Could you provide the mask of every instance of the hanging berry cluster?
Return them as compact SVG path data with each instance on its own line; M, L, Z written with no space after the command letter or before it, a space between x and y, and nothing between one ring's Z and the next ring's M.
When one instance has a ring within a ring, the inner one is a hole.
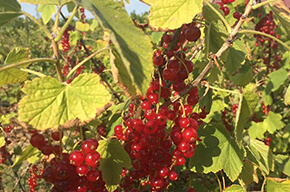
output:
M220 7L220 8L224 13L224 15L228 15L230 12L230 11L229 7L225 6L226 5L235 1L236 0L220 0L222 1L218 3Z
M264 64L270 68L272 68L277 69L281 63L282 59L282 56L278 53L277 48L278 50L278 42L277 42L272 39L271 38L260 35L255 34L254 36L256 39L256 47L261 46L263 53L264 56L262 57L263 61ZM268 34L277 38L280 39L280 35L278 35L276 31L277 27L273 18L273 13L271 10L270 13L261 18L259 22L255 25L255 30Z
M194 156L196 143L198 139L197 130L200 123L200 118L205 118L206 114L202 109L200 113L193 113L193 108L199 100L198 89L194 88L187 93L184 103L178 101L168 105L159 106L163 103L169 100L169 97L186 89L188 85L186 81L193 69L193 63L187 59L185 53L186 49L182 48L185 41L193 42L198 40L201 34L200 29L193 23L182 26L182 29L177 36L177 31L169 32L165 33L160 44L163 48L155 51L153 58L153 62L157 68L155 77L147 91L146 98L141 98L141 108L131 102L127 116L125 116L123 125L117 125L114 130L117 138L125 142L125 148L132 160L133 169L124 172L124 179L120 186L125 191L140 190L134 189L137 180L144 190L149 186L151 191L164 191L168 186L170 181L175 181L178 177L177 167L185 165L186 160ZM175 38L179 40L173 46L173 42ZM190 187L188 191L194 191Z

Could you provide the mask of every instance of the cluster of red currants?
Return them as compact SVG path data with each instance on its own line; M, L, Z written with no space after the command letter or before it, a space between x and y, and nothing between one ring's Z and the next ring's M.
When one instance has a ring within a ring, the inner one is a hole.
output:
M254 36L256 39L256 44L257 48L259 46L263 47L263 55L267 55L262 57L263 61L263 63L271 68L277 69L279 66L282 60L282 56L276 51L278 48L278 42L277 42L272 39L271 38L260 35L255 34ZM268 34L277 38L278 39L280 39L280 35L277 34L276 30L277 26L273 18L273 13L271 10L270 13L261 18L259 22L255 25L255 30L258 31ZM272 63L271 59L273 59Z
M262 112L267 115L269 114L270 109L270 105L267 105L266 107L264 100L262 103Z
M46 181L53 184L53 188L50 192L85 192L89 191L94 192L98 192L107 191L105 187L105 183L102 178L100 171L98 170L100 155L96 150L98 146L98 141L94 139L90 139L82 142L81 146L81 150L77 150L73 151L69 154L63 153L59 156L54 157L45 167L43 177Z
M61 147L58 145L52 145L51 142L46 141L44 135L43 135L39 133L35 133L31 136L30 141L31 145L35 147L40 150L43 154L48 156L49 155L53 154L53 153L58 156L61 154ZM59 131L55 131L51 133L51 138L55 141L60 141L61 137L60 133Z
M225 13L223 14L227 15L231 12L230 11L229 7L225 6L226 5L235 1L236 0L220 0L222 1L218 3L220 7L220 9Z
M155 51L153 58L153 63L157 66L155 77L147 91L146 98L141 98L141 109L130 102L128 113L124 118L124 125L117 125L114 130L117 138L121 140L125 141L125 149L132 159L133 169L124 172L124 179L119 188L125 191L136 192L145 189L149 186L151 191L164 191L168 186L170 181L175 181L178 177L178 172L176 167L185 165L187 160L194 156L196 142L198 139L197 131L198 127L201 122L200 118L205 118L206 114L204 110L199 113L193 113L193 107L198 102L199 98L196 87L187 93L184 103L177 101L168 106L163 104L172 96L188 88L187 81L188 76L193 70L193 63L187 59L182 46L185 41L197 41L201 33L198 27L193 23L183 26L179 36L175 36L177 32L165 33L160 44L163 48ZM136 180L142 187L142 189L136 189ZM174 36L179 39L177 43L173 44ZM189 187L188 191L195 191Z
M43 170L44 169L39 170L40 172L40 174L37 174L38 169L37 165L33 165L30 169L30 177L28 179L28 183L30 190L30 192L34 192L36 191L37 181L38 178L42 178Z

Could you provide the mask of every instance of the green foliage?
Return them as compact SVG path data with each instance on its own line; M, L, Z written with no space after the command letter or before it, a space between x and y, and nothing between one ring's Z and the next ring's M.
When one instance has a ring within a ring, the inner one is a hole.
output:
M50 21L52 14L54 14L56 11L56 9L55 5L41 5L38 7L38 11L41 12L41 16L44 24L46 24Z
M245 192L244 188L242 186L235 184L233 185L232 185L225 190L223 191L226 192Z
M266 187L266 191L277 192L288 192L290 189L290 180L286 180L281 182L278 182L271 178L268 178L267 180Z
M269 77L269 81L266 88L266 93L270 93L270 91L274 91L273 92L277 90L285 81L287 79L288 75L287 71L284 69L282 68L278 70L269 74L268 77Z
M39 152L39 150L38 149L34 147L30 144L31 145L28 145L24 151L23 151L21 155L17 157L17 158L14 162L12 166L13 167L14 167L18 165L29 158L35 154Z
M1 81L0 83L0 87L4 84L12 84L25 81L26 80L28 75L27 73L22 71L18 68L8 68L8 69L1 71L0 72L0 77ZM5 66L21 62L26 60L29 59L30 55L29 54L29 50L24 48L18 47L10 51L5 60L3 65L1 66ZM26 68L29 64L25 64L17 67L19 67Z
M7 0L0 0L0 27L10 22L15 19L19 16L22 15L21 10L20 4L15 0L5 1Z
M149 85L151 79L151 75L153 71L153 64L152 66L151 61L153 54L152 45L149 37L145 36L141 30L136 28L126 12L121 6L118 2L112 0L104 1L99 1L95 0L85 1L80 0L79 2L85 7L92 11L92 12L97 19L100 25L108 30L110 34L110 38L114 45L121 59L122 63L120 62L115 66L120 70L124 70L128 76L119 75L119 77L121 82L126 83L127 81L123 79L128 79L134 86L144 95ZM120 63L121 65L117 65Z
M285 124L281 121L282 117L280 114L275 113L271 111L270 110L268 117L264 120L263 125L266 130L270 133L272 134L277 130L279 130L285 126Z
M197 145L196 149L195 156L191 159L190 164L192 168L191 170L206 173L213 172L215 173L222 169L224 170L227 175L232 181L236 180L240 173L241 173L243 164L244 150L238 146L233 138L229 134L225 129L223 125L219 124L207 124L204 128L200 130L199 135L203 142Z
M288 176L290 176L290 159L289 155L279 155L275 156L275 165L277 165L278 169L283 173Z
M152 2L150 10L149 21L150 19L150 26L156 29L164 29L162 30L175 29L180 28L182 24L186 23L190 23L195 16L202 11L203 1L201 0L193 0L195 1L187 0L169 0L167 1L157 0L153 2Z
M19 102L19 119L22 121L26 121L34 127L43 130L49 128L55 128L71 120L78 118L82 121L88 121L95 117L97 110L105 105L110 99L110 95L104 86L100 84L98 75L92 74L83 74L74 79L71 84L66 85L57 81L57 80L51 77L37 78L32 81L26 82L22 90L27 95Z
M107 139L109 140L103 140L99 141L99 146L97 150L100 153L101 157L100 169L102 173L103 178L106 183L106 187L109 192L113 192L118 186L121 178L122 169L131 167L131 159L118 140L111 140Z

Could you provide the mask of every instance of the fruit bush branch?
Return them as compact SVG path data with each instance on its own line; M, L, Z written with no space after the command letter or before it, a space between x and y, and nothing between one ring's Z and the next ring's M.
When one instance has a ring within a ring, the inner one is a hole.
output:
M215 58L217 58L221 57L224 52L229 48L230 48L235 40L240 28L251 11L252 9L253 0L250 0L247 6L246 6L244 14L242 16L236 25L231 32L227 39L217 53L210 56L210 60L203 70L195 80L190 84L188 88L183 91L179 94L171 98L170 102L172 103L176 101L186 94L194 87L195 87L200 84L200 83L205 76L213 66L215 63ZM164 103L165 107L166 106L170 103Z

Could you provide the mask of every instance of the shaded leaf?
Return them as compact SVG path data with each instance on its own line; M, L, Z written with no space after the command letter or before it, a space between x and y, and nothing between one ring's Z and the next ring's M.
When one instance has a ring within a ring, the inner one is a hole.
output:
M196 15L202 11L203 1L201 0L169 0L165 1L161 0L163 1L157 1L151 4L149 19L149 23L151 27L155 28L157 30L161 29L165 30L172 29L176 29L182 26L182 24L187 23L191 23L193 19Z
M239 175L239 179L246 185L247 185L251 184L254 180L254 168L253 164L247 161L245 162L243 162L243 166L241 174Z
M280 171L284 173L285 175L290 176L290 159L289 155L280 155L280 154L276 156L275 159L275 163Z
M21 7L19 3L15 0L8 0L10 1L4 0L0 0L0 27L6 24L15 19L21 15L22 15L21 11Z
M273 180L276 178L267 178L266 187L265 187L267 192L289 192L290 190L290 180L287 180L280 182Z
M283 85L288 76L288 74L286 70L282 68L273 72L268 75L269 79L269 81L266 87L266 92L268 95L271 91L273 92L277 90L281 85Z
M270 133L272 134L277 130L278 130L282 129L285 125L282 121L282 116L279 114L275 113L271 111L270 111L266 119L264 119L263 124L264 128Z
M0 86L2 86L4 84L12 84L25 81L28 75L26 72L24 72L17 68L10 68L3 71L0 71ZM26 48L17 47L10 51L6 58L4 62L4 65L8 65L16 63L29 59L30 55L29 54L29 50ZM24 64L26 65L24 65L20 67L25 68L30 64Z
M99 145L97 149L101 156L101 160L99 169L102 173L103 178L106 184L106 187L109 192L113 192L119 185L119 183L121 179L122 169L131 167L131 160L129 156L122 145L118 142L120 141L113 139L115 140L103 140L99 141Z
M42 13L41 16L44 24L46 24L50 21L52 14L56 13L56 9L55 5L40 5L37 10Z
M246 86L250 81L251 83L251 81L253 77L253 70L251 66L247 63L243 64L245 65L242 65L241 69L233 75L231 76L230 77L230 81L232 81L235 85L242 86Z
M145 35L143 31L136 27L126 11L125 11L120 3L116 1L110 0L103 1L93 0L78 0L82 5L91 11L98 21L101 26L105 28L109 31L111 40L120 56L121 60L124 63L120 66L116 64L116 67L120 70L124 70L128 74L128 78L132 82L131 84L135 85L142 94L145 94L151 80L151 75L153 72L153 66L152 61L153 51L151 42L149 37Z
M204 5L202 9L202 12L205 20L209 23L213 22L211 21L216 21L220 19L216 13L207 5ZM218 4L214 3L211 3L212 6L222 15L224 14L220 8Z
M254 139L250 139L249 144L246 149L247 149L247 155L249 160L257 165L262 171L268 175L273 165L273 158L270 148L269 150L269 146L266 145L261 141Z
M21 156L17 157L12 166L13 167L14 167L19 164L26 160L33 155L38 152L39 152L39 150L31 145L30 143L22 153Z
M227 175L230 179L232 181L236 180L242 170L243 163L244 151L242 148L239 148L234 139L230 136L228 132L223 125L217 124L209 124L202 129L200 129L199 136L203 141L203 142L197 145L194 157L190 161L191 170L206 173L213 172L217 172L222 169L224 170Z
M51 77L35 78L34 80L26 82L22 90L26 94L20 102L19 105L19 120L27 122L37 129L43 130L49 128L56 128L60 125L64 124L70 120L73 120L77 118L81 121L87 121L94 118L99 108L102 108L110 99L110 94L100 82L99 76L95 74L82 74L74 79L70 84L66 85L57 81L57 80Z
M253 84L249 84L243 89L242 98L240 95L240 100L238 109L236 114L235 125L235 135L238 142L240 143L243 137L243 134L244 126L247 121L252 115L254 111L254 110L258 104L259 100L259 96L256 91L256 86Z
M241 51L234 49L236 48L230 47L227 53L227 57L226 61L224 65L225 68L227 73L230 75L231 75L237 71L242 65L241 65L245 59L245 53Z

